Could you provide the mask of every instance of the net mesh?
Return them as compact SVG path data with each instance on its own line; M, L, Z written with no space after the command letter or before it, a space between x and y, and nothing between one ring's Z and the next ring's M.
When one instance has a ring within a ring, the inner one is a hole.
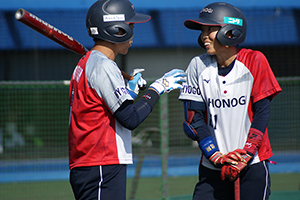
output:
M5 9L0 12L1 33L0 38L0 80L7 80L0 82L0 199L45 199L74 199L68 180L68 122L69 112L68 97L69 85L62 80L68 80L81 56L70 52L54 42L14 19L14 11ZM275 190L299 190L300 168L300 127L299 123L300 99L300 78L290 76L300 76L299 35L300 10L290 7L282 8L269 6L261 8L246 7L242 9L247 19L247 40L240 46L261 51L267 58L276 77L287 77L289 78L277 78L283 90L271 103L271 118L269 122L269 135L274 153L272 159L278 163L276 166L270 165L270 171L272 176L282 173L273 179L272 186ZM199 158L199 149L196 144L187 138L183 132L182 123L184 119L182 102L178 101L179 91L173 91L167 95L167 110L159 102L146 120L132 132L133 142L134 165L128 166L127 196L131 199L161 199L167 196L178 196L173 199L190 199L197 178ZM149 22L136 25L134 29L134 44L126 56L117 55L116 60L119 67L128 72L136 68L146 68L142 75L151 83L150 77L157 77L174 68L185 69L192 57L206 52L198 46L197 39L200 32L186 29L182 23L187 19L195 19L203 7L199 4L192 9L136 10L141 13L149 14L153 17ZM82 8L73 10L39 9L30 10L32 13L72 36L90 50L93 46L93 42L86 32L85 23L86 10ZM167 114L168 133L164 132L161 120L166 110ZM167 172L167 177L163 176L163 172Z
M52 81L21 82L15 81L13 82L0 82L0 175L0 188L4 183L60 180L68 181L68 120L69 110L68 99L69 85L63 81ZM167 108L156 106L150 115L138 128L133 131L133 138L134 164L128 167L128 194L133 199L143 195L142 185L150 184L146 190L159 199L163 191L170 196L188 194L187 190L180 191L176 182L181 178L192 177L195 184L197 174L197 166L199 162L198 147L186 137L182 130L183 112L183 104L178 99L179 91L173 91L167 95ZM275 156L275 161L289 163L289 170L293 169L292 165L300 163L300 133L299 119L300 105L300 78L277 78L284 91L273 99L271 106L271 118L269 122L269 135ZM168 137L165 141L161 134L163 130L160 121L165 108L168 112ZM162 156L165 151L168 157L167 168L162 168L164 161ZM162 180L163 170L167 170L167 179ZM151 178L159 179L158 184L151 184ZM169 146L162 148L162 142L167 142Z
M68 86L58 82L2 82L0 88L1 93L0 98L0 123L2 139L2 149L1 160L5 159L26 159L49 158L53 158L66 157L68 154L67 150L68 140Z

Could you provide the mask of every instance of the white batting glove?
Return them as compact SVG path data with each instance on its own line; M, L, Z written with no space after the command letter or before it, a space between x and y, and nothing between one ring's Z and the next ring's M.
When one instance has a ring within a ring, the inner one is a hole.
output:
M141 77L140 78L137 83L138 84L138 88L141 90L144 90L147 86L147 81ZM129 74L129 75L134 76L137 74L142 72L146 70L145 69L137 68L135 69L133 69Z
M160 78L158 79L149 86L149 88L151 88L155 90L158 94L168 93L173 90L176 89L181 89L182 87L182 83L185 82L186 82L186 73L182 70L178 69L174 69L166 73Z

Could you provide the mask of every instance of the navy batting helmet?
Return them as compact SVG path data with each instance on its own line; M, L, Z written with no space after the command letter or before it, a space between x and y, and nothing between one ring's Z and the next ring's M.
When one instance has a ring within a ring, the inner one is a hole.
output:
M86 20L86 25L88 32L91 37L115 43L122 43L127 41L133 36L133 32L128 23L143 23L149 21L151 17L148 15L136 13L133 5L130 1L126 0L99 0L93 4L89 9L87 13ZM118 35L121 29L123 30L124 34Z
M208 5L204 8L201 11L198 18L190 20L185 20L184 24L187 28L197 30L201 30L202 25L215 26L219 26L221 27L216 36L219 42L224 45L231 46L235 46L244 42L246 35L246 29L247 25L245 16L239 9L234 6L230 4L226 3L216 2L218 3L213 3ZM199 45L204 48L204 45L201 39L201 34L198 39ZM228 37L226 34L230 31L232 37Z

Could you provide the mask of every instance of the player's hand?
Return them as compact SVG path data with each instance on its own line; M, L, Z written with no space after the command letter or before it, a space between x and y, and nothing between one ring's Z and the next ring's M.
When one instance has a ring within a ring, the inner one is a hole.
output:
M168 93L173 90L176 89L181 89L182 87L182 83L185 82L186 82L186 73L182 70L178 69L174 69L166 73L160 78L151 84L149 88L151 88L153 89L160 95L164 93Z
M226 164L235 165L233 164L238 164L236 160L231 158L226 155L228 154L224 154L219 151L216 152L212 155L209 157L209 161L216 167L221 167Z
M138 89L142 90L146 89L147 85L147 81L146 80L141 77L143 76L141 76L137 83L138 87ZM139 73L143 72L144 70L145 72L145 69L135 68L137 69L133 69L129 74L129 75L134 77L136 75Z
M243 159L242 161L238 161L237 164L225 165L222 167L221 172L221 179L224 180L226 179L224 178L230 179L228 180L233 181L237 179L238 175L245 167L249 165L252 159L252 155L248 154L245 150L241 149L238 149L232 152L238 152L241 156ZM231 151L230 153L232 153Z
M226 154L226 156L233 160L234 160L238 162L245 162L244 157L245 154L246 156L247 152L247 151L243 149L237 149L233 151Z
M138 82L141 77L141 73L137 73L132 80L127 81L126 87L129 93L134 100L137 96L139 92L139 89Z

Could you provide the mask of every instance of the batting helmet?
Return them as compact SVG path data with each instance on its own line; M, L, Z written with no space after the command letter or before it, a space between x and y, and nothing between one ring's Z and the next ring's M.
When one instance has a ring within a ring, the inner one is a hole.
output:
M246 29L247 25L245 16L239 9L232 5L227 3L222 3L218 2L214 3L208 5L204 8L201 11L198 18L190 20L185 20L184 24L187 28L195 30L201 30L202 25L215 26L219 26L221 27L216 36L219 42L224 45L231 46L235 46L244 42L246 35ZM204 45L201 39L201 34L198 39L199 45L204 48ZM231 30L232 37L228 37L226 34Z
M146 22L150 20L151 16L143 14L136 13L133 5L130 1L126 0L99 0L93 4L89 9L87 13L86 20L86 25L89 35L89 36L111 42L116 43L122 43L127 41L133 36L133 32L128 23L142 23ZM124 30L124 34L118 35L120 29Z

